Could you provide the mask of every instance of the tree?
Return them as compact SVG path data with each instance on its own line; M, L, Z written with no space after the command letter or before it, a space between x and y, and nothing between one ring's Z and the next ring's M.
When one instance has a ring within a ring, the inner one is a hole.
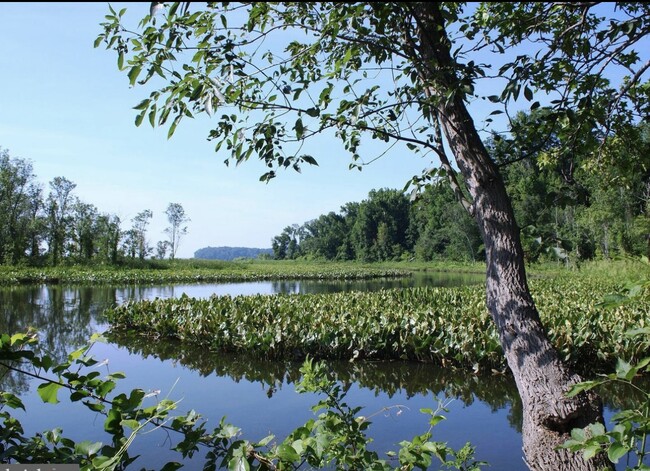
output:
M14 264L25 257L27 252L35 247L32 245L35 227L32 223L42 204L41 190L36 182L31 163L23 159L11 158L8 151L0 148L0 263L7 263Z
M528 287L520 234L499 167L488 153L468 106L470 102L492 103L496 113L508 112L514 105L548 109L547 118L535 132L554 132L561 144L551 158L569 162L576 153L598 155L623 125L650 113L648 74L650 62L633 49L650 31L650 6L640 3L491 3L475 4L422 2L342 3L333 2L260 4L209 3L205 10L193 12L187 3L170 5L164 17L144 17L140 32L131 32L121 23L125 11L111 12L97 41L117 50L119 68L126 72L131 85L148 83L155 74L164 79L162 85L136 106L138 126L147 117L151 125L165 125L171 117L169 137L184 117L204 112L216 119L209 137L238 164L256 155L270 168L260 179L273 179L278 169L317 163L313 156L301 153L303 140L320 133L333 133L352 155L352 167L359 167L360 150L367 138L406 145L411 151L434 153L441 165L412 179L416 186L444 173L461 205L475 218L484 243L487 268L486 301L523 403L523 449L531 469L595 469L607 465L600 454L591 460L558 448L572 429L601 419L599 402L590 393L567 398L564 393L581 379L560 360L548 339ZM532 128L521 126L504 137L522 148ZM500 91L483 90L483 78L502 85Z
M407 241L407 235L409 227L409 200L401 191L384 189L370 191L368 199L361 202L359 207L351 234L357 258L366 261L375 261L388 260L398 257L402 251L409 249Z
M146 256L150 254L152 250L146 238L146 234L147 228L153 215L152 211L147 209L139 213L132 219L133 229L135 235L136 251L139 259L144 260Z
M106 214L100 214L97 219L97 239L95 242L97 249L97 255L100 261L115 264L118 262L119 244L122 234L120 227L121 220L118 216Z
M75 199L72 192L77 185L64 177L55 177L49 184L51 189L47 201L48 248L51 263L54 267L58 264L65 251L70 233L69 229L73 219L72 214L72 209Z
M96 252L97 234L98 228L97 222L98 216L98 209L93 205L76 200L72 208L72 238L76 247L77 255L82 259L88 261L92 259Z
M481 257L481 238L475 221L464 211L460 205L455 204L455 196L445 181L438 181L427 186L411 207L411 230L409 237L413 239L415 256L426 261L438 258L475 261Z
M288 250L291 239L286 227L280 235L274 236L271 242L274 256L274 259L279 260L283 260L287 258Z
M334 260L338 258L347 236L345 221L344 217L333 212L321 215L318 218L308 222L304 225L306 234L301 244L301 250L306 253L312 255L317 258L323 258L329 260Z
M301 255L301 250L300 243L306 232L305 228L294 223L293 225L285 227L280 235L276 236L272 239L272 247L274 254L274 258L279 260L286 259L294 259Z
M180 203L170 203L165 212L170 225L164 230L168 236L169 259L175 259L176 253L182 237L187 234L187 226L183 225L191 220L185 215L184 209Z
M161 260L165 258L166 255L169 248L169 242L167 241L158 241L156 247L156 257Z

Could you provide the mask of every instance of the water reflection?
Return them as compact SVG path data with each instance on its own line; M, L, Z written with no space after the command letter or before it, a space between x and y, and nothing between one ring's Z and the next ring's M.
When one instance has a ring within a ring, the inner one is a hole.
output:
M99 358L111 357L112 365L128 374L123 387L157 388L163 383L172 383L179 377L188 405L216 420L225 414L233 422L258 438L272 430L279 435L299 425L310 417L309 407L314 400L298 398L293 391L301 363L287 361L267 362L244 356L211 353L172 341L152 342L136 336L109 334L110 343L98 349ZM349 403L367 406L368 410L379 410L391 401L408 404L417 416L419 407L431 407L431 397L454 398L459 406L437 439L448 440L453 447L461 447L468 439L479 446L480 456L492 464L492 469L526 469L512 464L520 461L521 404L513 380L503 375L477 376L467 372L436 367L432 365L402 362L335 362L329 364L336 378L348 386L353 394ZM482 277L452 277L421 276L403 279L344 282L283 281L219 284L191 284L167 286L20 286L0 289L0 332L15 333L33 327L39 330L43 349L59 360L86 342L93 333L108 328L101 314L105 309L130 300L192 296L292 293L325 293L349 290L371 290L412 286L463 284L482 281ZM44 419L51 411L38 398L26 378L0 370L0 388L21 394L29 412L21 419L27 430L40 431L47 429ZM401 439L411 438L414 432L423 432L422 423L401 416L399 423L390 422L384 431L375 436L376 446L388 449ZM80 425L73 405L69 410L61 403L56 411L60 416L49 418L53 423L79 434L81 439L102 440L91 437L100 422L94 417ZM611 388L602 391L606 407L610 410L629 408L640 400L628 391ZM178 459L159 452L159 445L151 441L153 449L147 459ZM143 455L150 445L141 445ZM406 435L396 435L398 428Z
M411 277L354 281L350 282L309 280L224 283L185 284L154 286L132 285L112 287L108 286L24 285L0 288L0 332L12 333L21 332L34 327L39 333L41 350L57 361L62 361L68 353L86 344L92 334L108 328L102 314L105 309L133 300L179 297L184 294L197 298L215 295L240 295L290 293L325 293L358 290L373 290L426 285L454 285L480 282L483 277L478 275L421 273ZM30 389L25 379L13 373L0 370L0 386L15 393L23 393Z
M408 399L418 395L434 395L442 397L452 397L458 400L465 406L470 406L477 400L490 406L493 412L509 408L509 423L519 432L521 428L521 405L514 382L511 377L504 375L475 375L468 371L441 367L429 364L393 361L356 362L334 361L327 364L336 379L346 385L355 384L378 395L382 394L390 398L397 396ZM245 381L260 384L271 396L285 385L293 385L300 377L299 369L302 363L290 361L278 361L270 362L244 355L211 352L175 341L155 342L138 336L121 333L112 333L107 336L112 343L126 348L131 354L146 358L156 358L163 361L171 360L199 373L204 377L214 375L230 379L235 382Z

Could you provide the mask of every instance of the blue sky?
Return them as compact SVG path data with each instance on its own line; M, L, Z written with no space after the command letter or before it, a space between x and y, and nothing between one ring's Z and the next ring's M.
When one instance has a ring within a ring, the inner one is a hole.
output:
M271 238L289 224L300 224L330 211L338 211L344 203L363 200L372 188L401 188L415 174L430 165L430 160L405 152L388 155L360 171L348 170L349 158L337 141L320 141L312 143L320 166L304 168L301 175L292 171L282 172L268 184L257 181L266 168L257 160L236 167L223 165L226 154L215 154L213 145L205 140L210 123L206 119L184 121L169 141L166 128L135 127L133 107L147 95L144 90L130 88L125 74L117 70L115 52L92 47L108 8L108 3L0 3L0 147L9 150L11 156L32 160L35 174L48 193L47 183L57 176L64 176L76 184L75 193L82 201L93 204L101 211L119 215L126 230L138 212L148 208L155 214L148 234L152 243L165 238L165 209L170 202L181 203L190 219L187 235L181 242L177 257L192 257L195 250L205 246L235 246L270 247ZM127 15L139 18L148 12L149 3L129 3ZM369 147L368 158L377 154ZM114 3L116 10L125 5Z
M117 70L116 52L92 48L108 10L108 3L0 3L0 147L9 150L11 156L31 160L36 175L47 193L49 180L62 175L77 184L75 194L84 202L93 204L102 212L119 215L123 229L129 229L133 216L146 209L153 211L154 217L148 234L152 245L166 237L163 231L167 224L164 211L169 203L181 203L190 219L188 235L182 240L177 256L187 258L203 246L228 246L270 247L272 238L288 225L300 224L330 211L337 211L347 202L364 200L371 189L403 187L410 178L432 165L431 160L398 147L360 172L347 169L351 160L337 140L323 137L308 141L302 151L318 158L319 167L305 166L301 175L291 171L283 172L267 185L258 181L266 169L257 159L236 167L223 165L226 153L214 153L214 145L206 140L211 121L205 114L194 120L184 119L171 140L167 140L167 128L135 127L136 106L149 92L140 88L130 88L126 74ZM149 2L112 4L117 11L126 5L128 18L132 23L148 13ZM486 101L477 101L469 106L478 125L496 106ZM374 142L362 147L362 158L370 161L384 150ZM478 85L492 88L488 94L499 93L499 80L489 79ZM502 114L495 117L494 128L505 128ZM512 111L530 104L520 102ZM640 51L649 50L644 45L637 45ZM501 64L492 63L493 71Z

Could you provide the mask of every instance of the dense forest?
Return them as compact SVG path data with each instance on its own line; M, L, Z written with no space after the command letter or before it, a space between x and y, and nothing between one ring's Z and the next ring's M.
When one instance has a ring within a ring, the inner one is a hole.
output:
M556 154L557 142L553 135L545 135L543 126L539 125L539 134L531 137L527 149L516 148L506 139L489 139L488 147L495 161L500 165L514 207L527 259L531 261L558 260L571 263L597 258L608 259L620 255L647 256L650 250L650 126L646 123L614 138L607 149L602 149L599 165L592 159L580 159L580 143L576 143L571 156ZM271 240L275 259L312 258L316 259L377 261L402 259L475 261L484 258L482 241L476 224L457 201L445 178L430 181L419 194L409 195L400 190L387 189L373 190L363 202L350 202L341 207L339 212L330 212L300 225L289 226ZM523 125L526 120L536 119L535 115L519 115L512 126Z
M127 229L122 229L122 222L118 216L102 212L92 204L81 201L73 192L77 185L63 176L56 177L49 182L49 191L46 195L43 188L36 179L31 161L20 158L12 158L8 150L0 148L0 265L51 265L88 263L117 264L153 257L161 259L166 257L174 258L182 237L187 231L185 224L188 220L180 203L170 203L165 213L169 226L165 229L166 239L158 241L155 247L150 244L147 235L147 230L153 216L152 211L147 209L140 212L131 220L131 226Z
M571 263L597 258L606 259L622 255L650 255L650 125L644 124L628 130L626 136L617 136L602 153L600 165L581 163L579 156L556 156L553 136L544 135L542 126L538 136L530 136L529 149L514 148L506 139L490 139L488 146L495 160L501 167L519 225L526 255L529 261L560 260ZM66 263L94 263L117 264L150 258L173 258L188 221L180 204L171 203L166 213L170 225L166 232L170 237L153 245L148 242L147 229L153 215L150 210L142 210L130 222L130 227L124 230L119 216L101 212L93 205L82 201L74 195L75 184L64 177L56 177L50 182L48 195L36 180L31 163L24 159L11 157L8 151L0 149L0 264L55 265ZM484 259L482 241L476 224L458 203L443 175L424 184L417 193L409 194L397 189L373 189L364 201L345 203L337 213L333 211L301 224L288 226L271 240L274 259L310 259L378 261L407 259L474 261ZM519 121L536 118L521 114ZM576 143L575 152L580 153L580 146ZM198 251L195 257L206 258Z

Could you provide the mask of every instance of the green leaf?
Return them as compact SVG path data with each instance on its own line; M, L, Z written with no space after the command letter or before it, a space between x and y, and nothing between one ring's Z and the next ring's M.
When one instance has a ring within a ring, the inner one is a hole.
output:
M11 393L7 392L0 392L0 404L5 405L11 408L15 409L19 408L25 410L24 404L22 402L19 397Z
M83 355L86 351L88 346L84 346L72 352L68 355L68 360L73 361L77 359Z
M618 463L618 460L627 454L629 450L627 447L620 443L615 442L610 445L608 452L608 457L610 461L614 463Z
M143 111L137 115L135 119L135 123L136 127L138 127L142 124L144 117L145 112Z
M142 111L148 109L151 99L143 99L139 104L134 107L133 108L133 109Z
M121 431L120 425L122 416L120 412L114 409L110 409L108 413L104 424L104 428L106 432L113 433L117 433Z
M600 446L596 444L592 445L590 445L586 447L583 451L583 455L586 460L588 460L592 458L598 454L601 450Z
M257 445L261 447L267 446L275 437L274 435L267 435L269 436L265 437L258 442Z
M637 369L632 367L632 365L625 361L619 358L617 361L616 370L616 376L621 379L630 380L636 375Z
M300 119L299 117L296 121L294 128L296 132L296 136L298 139L302 138L304 132L304 128L301 117Z
M135 66L130 69L131 70L127 73L130 83L131 86L135 85L135 83L141 71L141 66Z
M436 415L431 417L430 422L429 420L430 425L434 426L446 419L444 416L438 415Z
M55 404L59 403L57 396L58 391L61 387L61 385L56 383L45 383L38 386L37 391L43 402Z
M35 357L34 362L33 362L35 366L43 368L46 372L51 368L54 363L52 359L52 358L47 355L45 355L39 359Z
M167 462L161 469L161 471L174 471L183 467L183 465L177 462Z
M571 387L567 393L567 397L573 397L581 393L581 392L590 390L596 386L602 384L605 380L593 380L591 381L584 381L576 384Z
M528 101L532 101L533 97L533 92L529 87L525 86L524 89L524 96Z
M89 456L97 454L103 445L101 442L83 441L75 444L75 453L87 456Z
M226 438L233 438L237 436L239 434L240 430L239 428L234 426L230 424L226 424L221 428L220 435L221 437Z
M595 424L591 424L587 427L592 437L594 437L601 436L606 434L606 431L604 425L600 423L593 423Z
M127 427L133 430L137 430L139 429L141 424L136 420L130 419L128 420L123 420L119 423L124 427Z
M150 124L152 128L155 128L156 108L156 106L154 105L148 115Z
M297 452L291 445L284 443L279 446L277 452L278 457L284 461L292 462L296 462L300 460L300 456Z
M233 458L228 462L228 469L231 471L249 471L250 467L248 463L242 456L237 456Z
M174 119L172 123L169 128L167 138L170 139L173 135L176 129L178 124L180 121L183 115L179 115L174 118Z
M302 157L301 155L301 159L311 165L319 166L316 160L311 156L307 155L303 155Z
M576 428L571 430L571 437L575 440L579 442L584 442L586 438L585 430L580 428Z

